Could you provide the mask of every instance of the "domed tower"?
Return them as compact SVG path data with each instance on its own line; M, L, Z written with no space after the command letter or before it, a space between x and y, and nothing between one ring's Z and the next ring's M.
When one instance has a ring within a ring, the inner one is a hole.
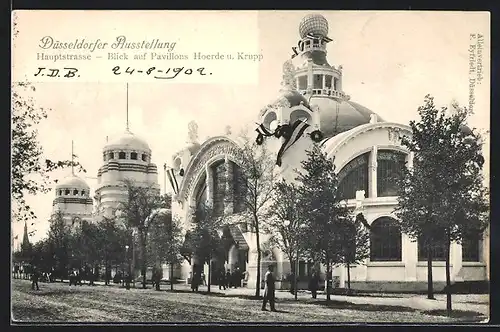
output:
M53 208L52 215L60 213L67 222L69 226L74 226L75 222L87 221L92 223L93 219L93 201L90 195L90 188L86 181L75 175L73 165L72 166L71 171L71 175L57 182L55 189L56 198L53 201ZM73 146L73 141L72 143L72 165L74 157Z
M127 129L125 132L107 143L103 149L103 165L99 168L97 176L98 187L96 189L96 197L99 209L107 215L112 215L117 207L123 202L127 201L127 194L125 188L124 180L132 180L135 184L159 189L158 180L158 173L157 166L151 162L151 150L148 144L142 139L135 135Z
M160 187L158 183L158 173L157 166L151 162L152 152L147 142L134 134L129 130L128 119L128 84L127 86L127 125L124 133L109 141L105 145L102 152L103 164L98 171L97 178L98 186L95 192L95 196L98 206L98 211L107 216L113 216L120 204L127 201L127 193L124 181L129 180L133 181L135 185L152 188L160 193Z
M294 55L294 78L297 91L307 99L311 108L319 111L319 129L326 138L334 136L339 133L346 131L363 124L369 123L374 112L354 102L350 101L350 97L344 92L342 81L343 75L342 66L336 67L328 63L326 45L333 40L328 37L329 27L327 19L319 14L309 14L303 18L299 25L299 31L300 39ZM378 121L382 121L379 117Z

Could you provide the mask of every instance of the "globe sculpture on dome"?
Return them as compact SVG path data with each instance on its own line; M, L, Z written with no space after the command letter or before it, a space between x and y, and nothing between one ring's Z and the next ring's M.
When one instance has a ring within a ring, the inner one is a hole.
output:
M325 17L319 14L310 14L305 16L302 20L299 25L299 33L301 38L305 38L308 34L316 37L322 36L327 37L329 29L328 22Z

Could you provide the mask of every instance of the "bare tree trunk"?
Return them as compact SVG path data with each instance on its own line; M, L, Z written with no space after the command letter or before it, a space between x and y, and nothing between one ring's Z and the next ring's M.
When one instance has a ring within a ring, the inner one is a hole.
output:
M141 273L143 278L142 283L142 289L146 289L147 280L146 276L147 270L146 248L146 243L145 234L141 234L141 243L141 261L142 259L141 266Z
M261 279L261 260L260 239L259 229L258 225L257 216L254 215L254 219L256 235L257 255L257 267L256 286L255 297L260 297Z
M447 314L449 316L451 316L452 312L452 302L451 287L450 266L450 239L449 234L447 234L446 245L446 255L445 259L446 269L446 284Z
M211 256L209 256L208 263L208 273L207 288L207 292L210 293L211 289L211 260L212 262Z
M327 304L330 302L331 298L330 294L331 292L331 287L330 278L332 277L330 271L330 262L327 258L326 271L326 300Z
M173 272L174 264L172 263L170 263L170 287L172 292L174 290L173 281Z
M432 249L431 251L432 246L430 242L427 245L427 257L428 277L428 299L435 299L434 297L433 284L432 265Z
M109 284L108 276L109 270L109 263L107 257L105 259L105 285L108 286Z
M350 280L350 264L348 261L347 266L347 288L348 292L346 293L350 294L351 293Z

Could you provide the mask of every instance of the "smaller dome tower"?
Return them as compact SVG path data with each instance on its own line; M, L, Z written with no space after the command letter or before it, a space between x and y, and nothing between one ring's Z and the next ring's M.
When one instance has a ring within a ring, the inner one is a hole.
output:
M74 169L72 166L71 175L64 178L56 183L55 190L56 197L53 201L53 208L52 215L60 213L67 222L69 226L74 226L75 222L87 221L92 223L93 217L93 201L90 195L90 188L86 181L74 174ZM73 151L72 152L72 156L74 156Z

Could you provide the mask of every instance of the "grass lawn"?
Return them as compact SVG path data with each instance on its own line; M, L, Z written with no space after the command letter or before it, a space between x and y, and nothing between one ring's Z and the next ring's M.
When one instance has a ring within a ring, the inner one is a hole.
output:
M26 322L195 322L330 322L334 323L351 322L395 322L430 323L471 322L486 321L486 316L482 313L472 310L457 310L454 317L449 318L437 309L417 309L409 305L383 303L385 299L379 298L374 301L357 299L355 303L348 300L335 299L327 306L324 299L313 300L304 296L297 303L291 298L278 299L276 305L279 312L261 312L261 301L242 296L232 296L221 294L210 294L194 293L181 289L177 291L157 291L150 289L127 289L110 286L71 286L61 283L40 283L40 291L32 291L30 281L14 279L12 283L12 317L14 321Z

